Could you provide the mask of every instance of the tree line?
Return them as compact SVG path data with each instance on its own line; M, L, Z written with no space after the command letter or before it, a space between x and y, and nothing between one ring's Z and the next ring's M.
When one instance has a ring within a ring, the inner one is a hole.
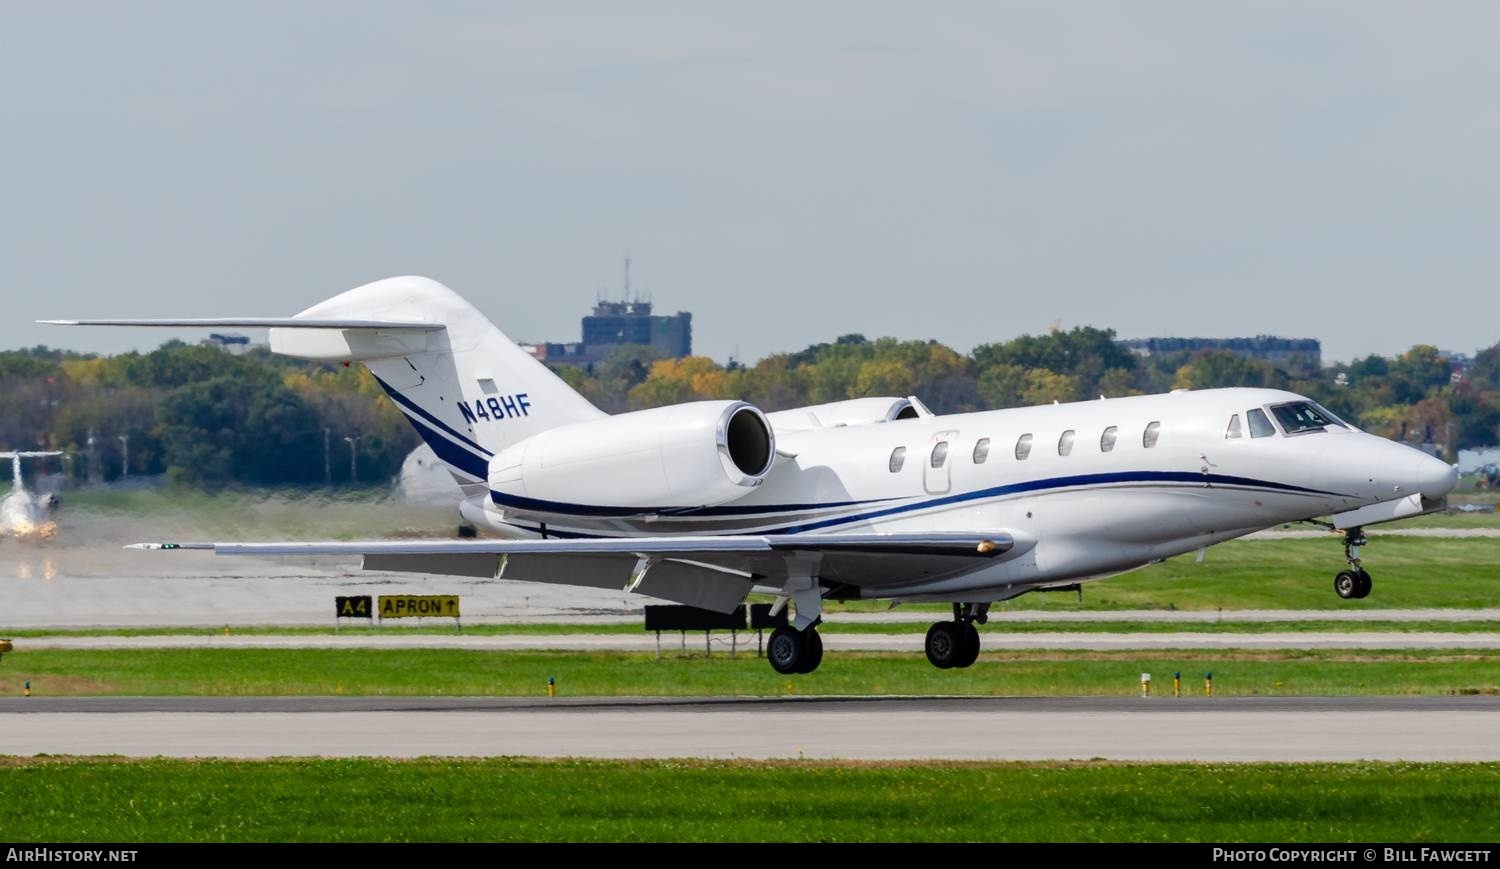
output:
M1276 387L1308 395L1367 431L1416 444L1433 444L1450 460L1457 450L1500 442L1500 343L1479 353L1465 376L1434 347L1420 344L1395 357L1376 356L1319 368L1294 363L1281 367L1221 350L1140 356L1117 345L1113 331L1082 327L978 346L967 356L934 341L870 340L854 333L792 353L773 354L750 366L700 357L657 359L649 347L624 347L589 367L557 366L557 374L604 411L617 412L695 400L740 398L769 411L872 395L916 395L936 412L947 413L1223 386ZM174 340L155 351L105 357L39 348L0 353L0 448L58 448L84 458L65 467L72 476L116 479L123 473L127 445L131 475L165 474L172 482L197 485L308 485L387 481L418 440L401 415L363 368L310 363L273 356L261 348L239 356Z
M170 482L182 484L276 486L383 482L391 478L418 440L398 409L390 404L372 377L361 368L306 363L274 356L262 348L237 356L215 348L171 341L154 351L105 357L44 348L0 352L0 447L60 449L70 453L62 471L77 480L109 481L129 476L166 475Z

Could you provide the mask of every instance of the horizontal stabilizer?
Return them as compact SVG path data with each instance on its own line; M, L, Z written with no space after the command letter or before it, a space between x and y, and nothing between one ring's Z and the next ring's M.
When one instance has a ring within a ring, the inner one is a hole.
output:
M441 323L407 320L382 320L333 318L264 317L260 318L207 318L38 320L39 324L73 326L120 326L182 328L276 328L359 330L403 330L438 331L447 327Z

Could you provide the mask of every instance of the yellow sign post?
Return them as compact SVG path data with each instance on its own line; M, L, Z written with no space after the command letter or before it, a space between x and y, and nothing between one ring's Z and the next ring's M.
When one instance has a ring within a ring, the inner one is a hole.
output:
M460 615L459 595L381 595L378 599L378 616L380 620L396 618L421 618L426 617L453 618L457 626Z

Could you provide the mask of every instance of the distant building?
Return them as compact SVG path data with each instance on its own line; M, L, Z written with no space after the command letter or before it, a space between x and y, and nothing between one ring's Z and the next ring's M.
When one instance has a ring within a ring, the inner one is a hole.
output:
M620 346L635 345L652 347L664 358L680 358L691 355L691 313L681 312L671 315L653 315L651 303L646 301L599 301L591 314L582 318L582 341L569 343L521 343L522 347L540 361L557 364L585 365L601 361Z
M1440 351L1440 355L1448 361L1450 368L1450 382L1458 383L1466 379L1474 363L1473 357L1465 353L1454 351Z
M1218 339L1212 338L1165 338L1123 339L1116 342L1138 355L1147 357L1184 352L1191 353L1208 350L1227 351L1243 357L1258 359L1279 367L1301 366L1311 368L1321 368L1321 345L1318 339L1300 339L1261 335L1255 337Z

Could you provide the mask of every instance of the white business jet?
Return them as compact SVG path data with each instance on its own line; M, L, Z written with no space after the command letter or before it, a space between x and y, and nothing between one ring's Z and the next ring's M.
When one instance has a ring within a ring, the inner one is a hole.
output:
M0 460L8 459L12 462L13 480L11 490L0 503L0 538L8 536L19 541L49 541L57 537L58 525L53 517L59 501L54 495L28 492L24 484L22 469L22 459L61 456L61 451L13 451L0 453Z
M137 549L210 549L220 555L360 555L366 568L619 589L729 613L755 590L794 607L794 618L768 642L768 658L778 673L812 672L823 657L818 631L824 600L877 599L951 602L954 618L934 624L926 637L926 656L938 668L968 667L980 652L978 631L992 603L1121 573L1282 523L1332 516L1328 526L1344 533L1348 565L1334 585L1344 599L1368 596L1372 584L1358 557L1362 526L1438 510L1456 482L1456 468L1412 448L1359 431L1304 396L1269 389L1219 389L939 416L913 398L864 398L766 414L742 400L694 402L610 416L596 409L447 287L423 277L398 277L360 286L288 318L54 321L66 324L269 328L272 351L301 359L364 363L451 472L464 493L460 514L501 539L303 543L154 543Z

